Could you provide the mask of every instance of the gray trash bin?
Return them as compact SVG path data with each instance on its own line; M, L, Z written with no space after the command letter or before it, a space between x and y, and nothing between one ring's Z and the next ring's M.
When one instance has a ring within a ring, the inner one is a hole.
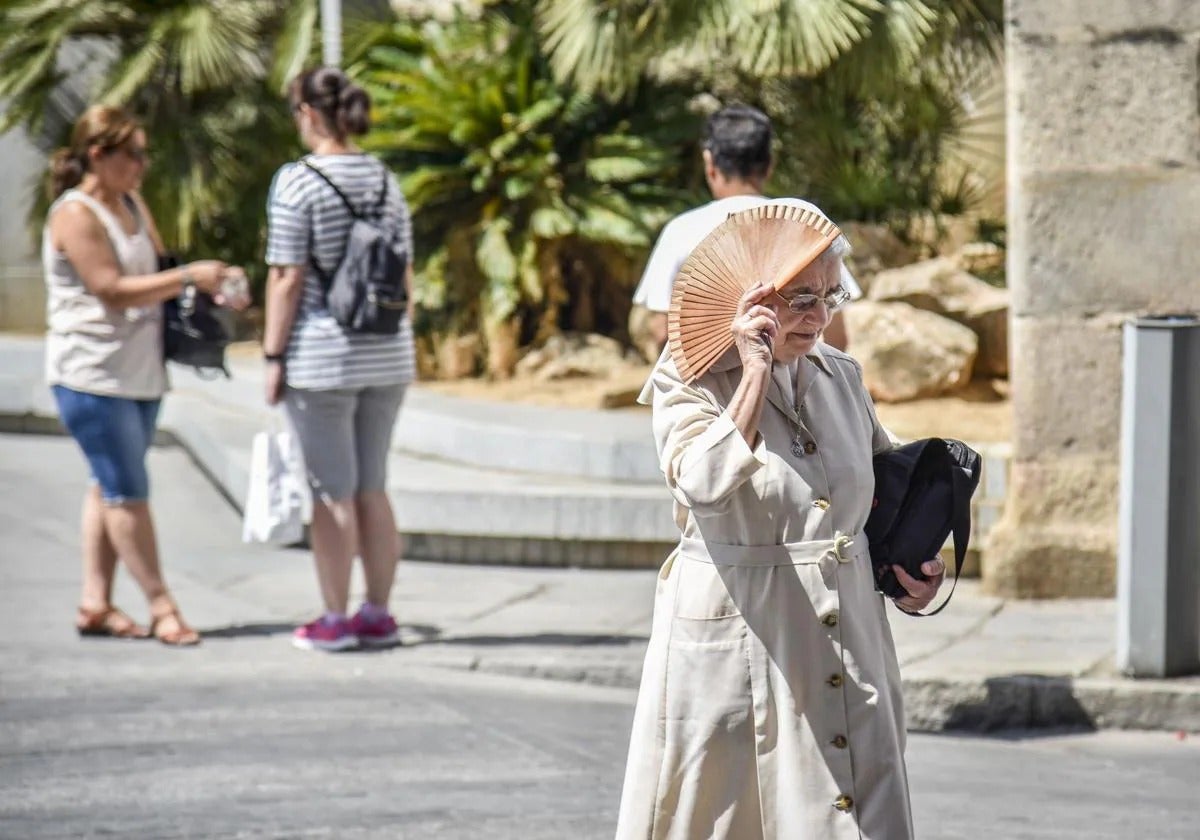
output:
M1118 562L1118 619L1117 666L1128 675L1142 677L1165 677L1200 672L1200 320L1191 315L1140 318L1124 324L1124 354Z

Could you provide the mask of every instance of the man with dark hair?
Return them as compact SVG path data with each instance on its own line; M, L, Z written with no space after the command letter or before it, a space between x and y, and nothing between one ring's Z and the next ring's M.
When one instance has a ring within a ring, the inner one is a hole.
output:
M704 134L702 156L706 180L713 198L709 203L677 216L664 227L655 245L633 299L634 306L630 318L630 334L638 348L652 360L660 353L667 340L667 317L674 280L680 268L693 249L731 214L766 203L782 203L816 208L798 199L770 199L763 195L763 188L772 171L771 145L773 132L769 118L759 110L742 104L735 104L720 109L709 117ZM843 350L846 343L841 313L836 311L822 340ZM861 297L861 289L843 265L841 281L854 298Z

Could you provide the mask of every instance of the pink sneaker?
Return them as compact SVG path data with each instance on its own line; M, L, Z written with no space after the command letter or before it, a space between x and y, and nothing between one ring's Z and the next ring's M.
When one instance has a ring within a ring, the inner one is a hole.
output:
M360 609L350 620L351 631L355 634L364 647L382 648L398 645L400 641L397 622L389 612L379 616L368 616L364 607Z
M359 647L359 640L353 631L350 622L343 618L331 624L325 622L321 617L294 630L292 640L295 647L308 650L343 651Z

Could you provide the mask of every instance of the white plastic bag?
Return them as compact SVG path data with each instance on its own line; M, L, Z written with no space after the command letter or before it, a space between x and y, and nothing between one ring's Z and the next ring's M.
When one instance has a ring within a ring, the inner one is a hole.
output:
M312 499L298 442L293 435L285 431L266 431L255 434L252 447L249 484L243 518L243 541L283 545L295 544L303 539L304 525L311 521Z

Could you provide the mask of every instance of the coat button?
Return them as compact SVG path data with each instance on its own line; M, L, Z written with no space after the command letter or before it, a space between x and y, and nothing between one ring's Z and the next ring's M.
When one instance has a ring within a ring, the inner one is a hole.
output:
M838 623L838 615L836 612L832 612L825 615L821 620L824 625L828 627L835 627Z
M830 506L829 500L823 498L819 498L813 501L813 506L821 510L827 510Z
M843 683L843 676L839 673L834 673L828 678L827 682L829 686L836 688L840 687Z
M846 737L842 735L838 735L831 741L832 745L839 749L844 749L848 746L848 741Z
M853 807L854 803L852 798L847 795L842 795L835 800L834 807L840 811L845 812L849 812Z
M803 450L806 455L811 455L815 453L817 449L815 442L810 440L804 443Z

